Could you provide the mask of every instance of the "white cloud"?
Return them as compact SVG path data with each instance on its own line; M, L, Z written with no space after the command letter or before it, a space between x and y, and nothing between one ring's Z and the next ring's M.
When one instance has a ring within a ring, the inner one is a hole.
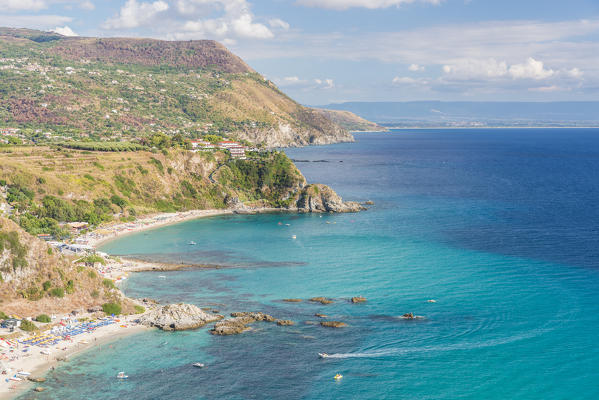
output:
M273 28L280 28L284 30L288 30L290 27L289 23L277 18L273 19L270 19L269 21L269 25Z
M280 79L274 79L274 80L278 86L286 88L298 88L306 91L315 90L329 90L335 88L335 84L333 79L329 78L325 78L303 79L297 76L290 76Z
M404 4L409 4L418 2L432 4L436 5L440 4L443 0L297 0L297 4L298 4L310 7L314 7L338 10L345 10L351 8L363 8L372 9L387 8L392 6L396 6L398 7Z
M273 31L264 23L257 21L250 9L250 5L247 0L159 0L152 2L142 2L138 0L128 0L126 4L122 7L118 15L106 21L102 27L106 29L128 29L140 27L147 28L157 36L172 40L207 39L214 39L233 44L238 39L269 39L274 37ZM269 19L268 24L273 28L284 30L289 29L289 24L281 19Z
M392 80L392 85L395 86L409 86L420 85L424 86L429 84L430 83L428 79L423 78L401 77L394 77Z
M424 71L425 69L425 67L417 64L411 64L408 68L410 71L415 72Z
M0 10L5 11L21 11L19 10L37 11L47 8L47 2L43 0L0 0Z
M550 69L545 69L543 61L538 61L531 57L529 57L525 63L521 64L515 64L510 67L508 72L511 77L515 79L532 79L539 80L549 78L556 72Z
M70 27L65 25L64 27L57 27L52 30L52 32L53 32L66 36L70 37L79 36L78 34L73 31Z
M55 15L0 15L1 26L20 28L26 27L33 29L47 30L57 26L63 25L72 21L71 17Z
M92 1L86 0L88 1L84 1L78 6L81 8L85 10L90 10L90 11L95 9L95 5Z
M523 63L508 65L506 61L499 62L493 58L484 60L476 59L467 59L461 60L451 65L443 65L443 72L448 76L454 79L490 79L508 77L514 79L527 79L540 80L552 77L556 72L551 69L546 69L543 62L530 57Z
M111 29L134 28L153 22L156 15L164 11L168 10L169 6L165 1L159 0L151 3L139 2L136 0L128 0L121 9L118 15L106 21L102 26L106 29Z
M534 92L540 92L544 93L551 92L562 91L567 90L567 89L560 87L556 85L551 85L549 86L545 86L530 88L527 90Z

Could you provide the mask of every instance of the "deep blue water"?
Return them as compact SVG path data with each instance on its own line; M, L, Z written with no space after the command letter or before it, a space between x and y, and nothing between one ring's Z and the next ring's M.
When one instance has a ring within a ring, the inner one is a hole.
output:
M212 337L206 329L176 333L149 332L124 339L80 356L48 375L49 391L34 396L40 399L155 399L509 399L599 399L599 234L596 229L599 221L599 130L569 129L506 129L498 130L426 130L357 134L357 143L288 150L293 159L328 161L297 164L310 181L329 184L347 199L376 202L368 212L340 215L302 215L286 214L217 217L183 223L122 238L105 246L104 251L159 260L222 264L238 268L135 274L125 285L127 295L152 297L166 302L183 301L214 308L222 312L258 310L297 322L291 328L257 323L254 330L235 337ZM350 325L336 331L308 323L319 312ZM282 298L324 296L337 299L333 305L283 303ZM409 311L427 317L422 321L405 321L396 317ZM346 298L363 294L369 302L352 306ZM131 379L116 383L115 374L124 369ZM199 360L209 365L200 371L189 366ZM321 360L315 354L323 350L336 358ZM332 380L337 372L345 376L339 383Z

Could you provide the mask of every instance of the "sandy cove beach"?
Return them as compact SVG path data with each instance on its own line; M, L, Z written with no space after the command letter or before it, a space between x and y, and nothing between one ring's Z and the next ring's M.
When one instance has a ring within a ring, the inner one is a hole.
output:
M36 378L43 377L45 373L60 362L68 361L72 357L85 351L90 351L105 343L111 342L126 336L152 329L132 322L140 316L138 315L120 317L114 324L100 327L91 332L81 334L74 337L70 340L62 340L55 344L44 348L37 346L29 346L28 353L22 352L26 347L23 343L16 346L12 352L7 352L9 359L2 359L3 366L10 369L9 373L0 375L0 400L13 398L28 390L32 390L36 387L44 387L43 383L32 382L27 380L27 376L21 376L22 381L5 381L20 371L30 372L30 377ZM28 339L25 334L20 339ZM50 354L41 354L42 350ZM10 341L16 343L15 339ZM14 361L9 360L14 357ZM120 371L115 371L115 375Z
M125 336L142 332L150 328L134 323L141 315L119 316L119 322L111 325L100 327L91 332L81 334L72 340L62 340L56 344L45 348L30 345L28 353L23 352L25 345L19 344L11 350L5 349L6 356L1 360L5 367L11 372L0 376L0 400L14 398L27 390L31 390L39 386L43 387L43 383L28 381L26 376L21 376L21 381L5 381L20 371L30 372L30 377L38 378L44 376L46 372L59 363L65 361L77 354L92 350L100 345L116 340ZM223 209L195 210L172 213L162 213L143 217L131 222L106 225L76 238L77 243L96 248L100 245L123 236L159 227L178 223L194 219L220 215L280 212L285 210L274 208L238 209L237 210ZM194 267L190 266L153 263L139 260L125 259L116 260L109 257L106 265L99 268L99 272L105 277L115 280L117 284L127 277L128 273L132 272L154 270L158 271ZM26 340L28 336L24 331L19 340ZM43 350L50 353L49 355L40 353ZM79 317L89 317L87 314ZM9 341L16 343L16 339Z

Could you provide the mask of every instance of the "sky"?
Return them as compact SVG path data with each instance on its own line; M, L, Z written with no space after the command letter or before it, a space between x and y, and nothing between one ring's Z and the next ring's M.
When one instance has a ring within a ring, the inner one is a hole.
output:
M214 39L222 43L293 98L304 104L319 105L349 101L405 101L428 100L461 101L550 101L599 100L599 0L90 0L0 0L0 26L22 27L56 31L65 35L95 36L146 37L168 40Z

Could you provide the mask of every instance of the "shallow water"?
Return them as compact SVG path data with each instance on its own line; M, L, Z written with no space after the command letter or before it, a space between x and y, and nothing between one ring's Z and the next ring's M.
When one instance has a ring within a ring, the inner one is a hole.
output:
M47 392L21 398L57 399L180 398L275 399L496 399L515 398L538 399L599 399L599 352L596 341L599 331L599 246L597 201L599 193L599 131L578 129L510 130L436 130L398 131L388 134L357 134L357 143L288 150L292 159L329 161L325 163L301 162L297 164L309 180L329 184L347 199L376 201L368 212L340 215L305 215L283 214L214 217L161 228L126 237L106 245L102 251L166 261L230 265L236 268L134 274L126 283L125 292L134 297L149 296L165 302L189 302L227 312L254 309L297 322L295 326L281 327L270 324L255 324L252 331L233 337L212 337L206 329L175 333L150 332L124 339L82 355L48 375ZM313 313L323 313L350 326L337 330L305 323L318 320ZM335 298L335 304L283 303L282 298L324 296ZM406 321L396 317L409 311L425 317L422 321ZM369 300L363 304L350 304L346 299L361 294ZM131 379L117 383L114 375L124 369ZM326 351L332 359L319 360L316 353ZM199 360L208 366L200 370L190 366ZM336 372L345 375L339 383L332 380Z

